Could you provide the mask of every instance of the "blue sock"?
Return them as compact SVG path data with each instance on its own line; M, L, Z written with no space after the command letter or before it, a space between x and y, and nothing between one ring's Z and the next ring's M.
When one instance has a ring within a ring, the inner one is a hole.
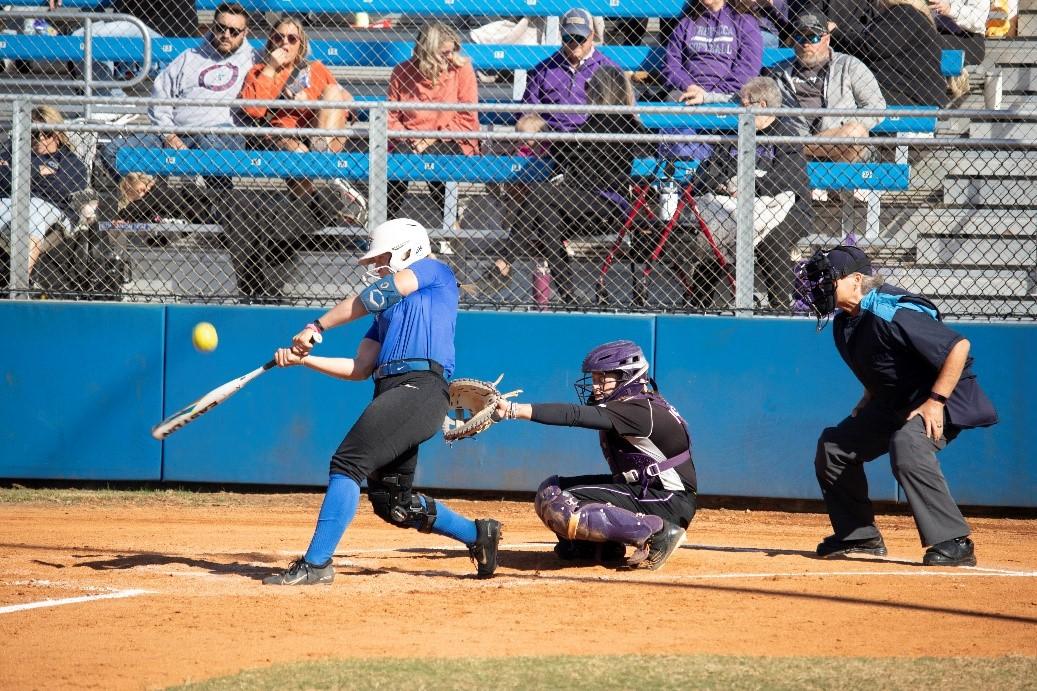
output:
M433 533L453 538L467 545L473 545L477 538L477 532L474 520L468 519L456 513L444 504L436 501L437 518L432 529Z
M327 491L320 510L315 531L308 549L304 557L308 563L319 566L323 565L330 560L348 525L355 515L359 503L360 487L353 479L341 474L331 474Z

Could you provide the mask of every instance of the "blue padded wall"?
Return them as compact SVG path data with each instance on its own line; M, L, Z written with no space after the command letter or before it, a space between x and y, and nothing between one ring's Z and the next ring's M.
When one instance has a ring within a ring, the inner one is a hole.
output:
M163 353L163 308L158 306L101 304L0 300L0 322L3 334L0 349L0 477L13 478L113 480L159 480L161 470L161 446L149 436L149 429L161 416Z
M998 410L999 424L989 428L966 430L939 455L942 469L955 499L961 504L1037 507L1037 452L1030 438L1037 426L1037 410L1032 402L1037 380L1037 367L1032 360L1037 352L1037 328L1027 324L985 324L948 322L950 326L964 335L971 343L970 353L975 359L973 367L980 383Z
M830 330L817 334L813 319L745 319L733 317L670 316L657 318L656 367L660 389L685 417L692 434L693 454L702 494L820 499L813 468L816 441L823 428L837 423L851 410L863 391L834 350ZM895 501L897 488L886 461L878 460L867 467L872 498Z
M502 390L524 389L518 400L526 402L577 402L574 384L579 377L582 359L592 347L609 340L626 339L637 341L648 355L654 350L654 318L643 316L628 316L471 312L458 315L456 377L470 377L493 380L503 372ZM554 427L524 421L502 422L480 436L447 446L437 439L424 446L416 480L424 486L473 489L534 490L546 476L608 472L594 431Z
M272 484L326 484L329 458L346 431L370 399L374 388L371 382L343 382L300 367L269 371L213 410L171 435L164 443L164 479L170 481L218 482ZM271 358L277 346L289 346L292 335L324 311L289 308L230 306L171 306L167 308L167 376L165 415L174 412L217 386L259 366ZM321 355L351 357L370 322L366 320L330 331L316 352ZM219 347L211 353L196 352L190 336L195 323L210 321L219 332Z

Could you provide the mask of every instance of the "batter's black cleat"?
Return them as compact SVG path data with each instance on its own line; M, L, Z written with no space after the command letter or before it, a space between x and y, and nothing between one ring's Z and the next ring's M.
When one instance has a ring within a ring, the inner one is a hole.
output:
M285 571L271 575L263 579L263 583L269 585L330 585L334 579L334 570L332 560L329 559L327 563L322 566L316 566L307 562L304 558L300 558L290 563L289 567Z
M974 544L969 537L965 536L935 544L926 551L923 557L923 564L927 566L975 566L977 562L975 555Z
M669 557L686 540L686 530L678 525L665 521L663 527L648 539L648 556L638 567L652 570L659 570Z
M855 540L840 540L833 535L827 537L817 545L816 552L817 556L823 558L856 553L866 554L874 556L884 556L888 553L881 535L871 538Z
M469 546L470 557L477 566L477 577L482 578L489 578L493 576L498 564L498 548L502 536L501 523L493 519L476 519L477 538L475 543Z

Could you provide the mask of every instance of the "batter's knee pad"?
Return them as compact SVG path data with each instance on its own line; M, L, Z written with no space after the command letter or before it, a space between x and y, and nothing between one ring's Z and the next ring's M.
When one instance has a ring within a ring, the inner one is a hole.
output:
M436 504L433 499L422 494L412 492L410 487L403 484L399 475L388 475L379 480L369 480L368 495L375 514L387 522L401 528L414 528L421 532L428 533L432 531L436 518Z

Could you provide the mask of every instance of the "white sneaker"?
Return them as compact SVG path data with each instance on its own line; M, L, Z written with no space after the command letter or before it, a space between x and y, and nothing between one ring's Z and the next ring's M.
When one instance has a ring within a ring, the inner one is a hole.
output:
M811 192L811 197L812 201L817 202L828 202L828 194L827 190L819 189L813 189Z
M340 205L339 214L342 220L352 222L361 227L366 225L367 213L367 196L361 192L349 181L337 177L329 182L340 198Z

